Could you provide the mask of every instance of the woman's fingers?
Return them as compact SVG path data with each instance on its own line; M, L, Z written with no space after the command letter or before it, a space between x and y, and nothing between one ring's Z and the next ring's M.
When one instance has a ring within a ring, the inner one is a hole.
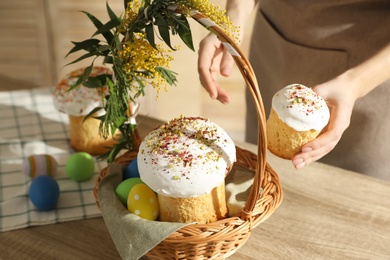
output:
M321 158L330 152L337 144L341 138L342 135L349 125L352 108L346 105L342 105L340 106L333 106L331 109L331 114L330 121L328 125L323 132L314 140L308 143L302 147L301 153L295 155L292 161L293 164L296 169L300 169L309 164Z
M303 147L301 152L294 157L292 161L293 164L296 169L300 169L313 162L318 160L330 152L335 147L339 140L334 138L333 134L329 132L325 132L314 141L307 144L307 146Z
M215 80L216 78L217 68L213 67L213 63L214 59L218 58L217 48L210 39L206 38L201 41L198 58L198 70L200 81L202 85L213 99L217 98L218 95L217 90L217 84Z
M229 77L233 69L235 62L234 64L234 60L231 54L225 49L224 49L221 61L220 71L222 76Z
M230 97L226 90L225 90L218 84L217 79L218 75L221 74L224 76L229 76L232 69L231 62L235 63L230 56L226 51L223 46L218 39L214 36L208 36L201 41L199 50L198 61L198 70L200 81L202 85L206 90L209 94L212 99L216 99L223 103L229 103Z

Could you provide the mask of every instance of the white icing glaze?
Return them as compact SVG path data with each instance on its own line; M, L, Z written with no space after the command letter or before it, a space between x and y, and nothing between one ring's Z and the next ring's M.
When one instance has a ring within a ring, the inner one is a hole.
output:
M151 189L160 194L171 197L178 197L182 198L195 197L205 194L210 193L212 189L218 186L223 182L226 175L226 170L236 159L236 151L235 146L232 140L222 128L206 119L202 118L186 117L182 117L170 121L156 129L147 135L141 144L138 155L138 166L141 178Z
M108 94L108 87L106 86L102 88L88 88L83 86L79 86L71 91L68 91L71 85L75 83L79 77L83 74L85 68L81 68L74 71L65 76L65 77L57 86L54 90L52 94L53 99L53 103L56 109L62 112L70 115L79 116L84 116L88 114L97 107L102 107L103 105L104 96ZM90 75L95 76L102 74L110 73L110 70L108 68L100 67L93 67L92 71ZM104 110L99 110L98 116L102 115L106 112Z
M328 123L330 115L328 106L326 104L325 100L313 91L312 89L300 84L291 84L280 90L275 94L272 100L272 107L278 115L280 119L286 123L289 126L297 131L308 131L312 129L320 132Z

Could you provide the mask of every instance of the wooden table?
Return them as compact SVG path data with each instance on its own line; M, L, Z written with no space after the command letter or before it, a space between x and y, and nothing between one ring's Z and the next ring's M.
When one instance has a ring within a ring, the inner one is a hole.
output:
M279 174L284 192L284 199L281 205L273 215L253 231L247 243L228 259L234 260L268 259L390 259L390 183L348 171L318 163L314 163L299 171L294 170L290 162L269 155L268 161ZM103 219L99 218L29 228L0 233L0 259L8 260L21 259L121 259L115 247L105 226ZM141 116L139 125L142 137L161 123L156 120ZM247 144L237 144L238 146L255 151L255 146Z

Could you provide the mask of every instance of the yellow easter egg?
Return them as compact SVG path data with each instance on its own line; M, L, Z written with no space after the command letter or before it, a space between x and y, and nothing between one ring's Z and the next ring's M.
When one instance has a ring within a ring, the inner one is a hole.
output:
M133 186L129 193L127 202L128 210L134 214L135 214L142 218L150 220L156 220L158 216L159 212L159 208L156 194L146 185L142 183Z

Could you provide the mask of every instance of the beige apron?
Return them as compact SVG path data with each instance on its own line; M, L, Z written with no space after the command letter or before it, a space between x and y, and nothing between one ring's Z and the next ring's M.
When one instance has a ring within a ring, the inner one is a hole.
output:
M325 0L262 0L256 19L251 45L250 60L255 71L263 98L267 116L271 105L271 100L274 93L286 85L293 83L301 83L308 86L313 86L331 79L366 59L385 46L390 43L390 0L368 0L364 1L342 0L333 1ZM320 161L369 175L390 180L390 82L389 80L363 98L358 100L355 104L350 126L344 133L336 148ZM256 143L257 130L256 115L250 95L247 92L247 114L246 137L247 141Z

